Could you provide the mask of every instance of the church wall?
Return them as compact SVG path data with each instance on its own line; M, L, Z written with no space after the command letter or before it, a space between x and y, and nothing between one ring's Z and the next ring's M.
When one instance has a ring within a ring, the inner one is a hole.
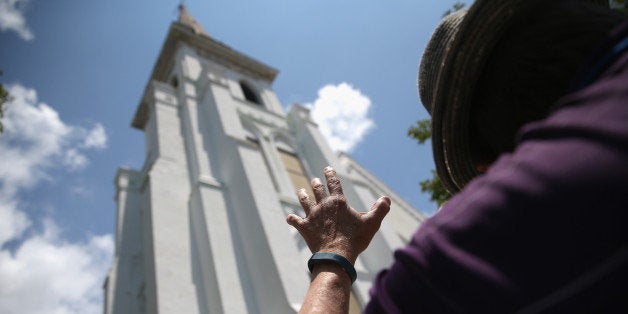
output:
M238 110L238 100L234 98L227 85L214 84L207 90L212 92L204 96L203 106L209 108L208 123L211 127L209 132L214 139L219 181L224 184L227 200L228 225L235 237L232 241L233 252L237 257L239 275L249 311L263 313L286 313L293 312L288 304L278 300L287 300L279 278L263 226L257 211L260 207L260 201L255 199L254 193L269 188L270 195L276 195L273 185L260 152L247 144L246 135L242 126ZM275 196L274 201L262 200L268 206L279 203ZM238 132L232 132L239 126Z
M247 179L243 182L248 182L248 188L251 192L254 204L249 210L254 209L260 222L262 229L261 239L265 240L267 248L256 246L257 252L249 257L250 267L255 267L259 271L266 272L265 276L272 276L273 282L278 280L276 289L264 289L264 300L286 300L283 302L267 302L275 308L269 309L276 313L287 312L285 301L291 304L299 304L305 296L308 281L307 270L303 263L295 258L299 253L295 243L284 241L290 237L289 227L285 222L285 218L277 192L272 183L270 174L264 164L263 157L259 151L240 146L240 151L242 158L242 165ZM260 264L254 256L261 256L262 253L267 255L266 265ZM269 283L269 278L257 278L260 287ZM269 252L261 252L262 249ZM272 296L268 293L272 291Z

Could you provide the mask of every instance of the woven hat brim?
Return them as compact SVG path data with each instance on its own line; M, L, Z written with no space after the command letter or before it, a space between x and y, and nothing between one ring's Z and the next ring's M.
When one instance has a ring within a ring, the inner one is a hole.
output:
M448 190L455 193L460 190L470 181L479 174L472 160L469 142L469 126L470 104L477 81L492 50L511 24L521 15L542 0L477 0L468 11L447 51L434 93L434 104L432 108L432 142L436 169L443 183Z
M432 124L433 150L437 171L447 189L453 192L458 192L467 183L479 174L472 160L469 143L469 127L470 103L480 74L492 50L517 14L541 0L488 0L486 1L477 1L469 10L460 26L458 32L447 50L442 69L436 87L432 112Z
M468 11L448 49L435 87L432 109L432 145L436 169L445 187L452 193L458 192L469 182L480 174L471 157L469 130L469 120L471 103L478 80L490 54L508 28L520 18L540 8L542 0L476 0ZM601 4L605 1L589 0L584 2Z

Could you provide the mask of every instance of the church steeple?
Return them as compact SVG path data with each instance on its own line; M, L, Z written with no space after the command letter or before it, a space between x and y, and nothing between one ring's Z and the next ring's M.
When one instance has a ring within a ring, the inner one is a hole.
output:
M115 199L117 207L116 254L105 284L104 314L177 312L194 314L239 313L297 313L307 292L310 279L305 261L311 252L282 217L299 212L299 201L293 191L298 187L309 185L312 170L333 164L343 179L343 190L356 208L364 208L372 203L378 195L391 195L394 206L369 248L357 260L361 275L353 287L349 304L350 313L368 302L368 289L379 270L391 264L394 250L403 246L425 217L347 155L335 156L306 107L294 105L287 116L272 86L278 71L212 38L181 5L179 19L172 22L131 124L145 133L146 145L145 160L140 170L121 168L116 177Z
M183 4L178 5L179 13L178 23L187 27L191 28L194 33L198 35L204 35L202 36L210 37L209 33L195 20L187 10Z

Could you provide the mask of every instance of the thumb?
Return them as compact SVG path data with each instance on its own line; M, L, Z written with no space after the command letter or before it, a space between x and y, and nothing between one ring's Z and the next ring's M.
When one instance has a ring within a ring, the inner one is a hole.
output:
M383 196L376 201L372 206L370 210L366 214L362 216L365 222L376 224L378 228L384 218L390 210L391 200L388 196Z

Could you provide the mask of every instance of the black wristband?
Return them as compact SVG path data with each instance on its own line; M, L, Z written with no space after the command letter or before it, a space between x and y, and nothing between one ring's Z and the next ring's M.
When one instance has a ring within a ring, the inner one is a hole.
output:
M308 262L308 267L311 273L314 266L319 264L330 263L334 263L342 267L350 277L352 283L357 279L357 273L354 267L346 258L341 255L335 253L323 252L317 252L312 255Z

